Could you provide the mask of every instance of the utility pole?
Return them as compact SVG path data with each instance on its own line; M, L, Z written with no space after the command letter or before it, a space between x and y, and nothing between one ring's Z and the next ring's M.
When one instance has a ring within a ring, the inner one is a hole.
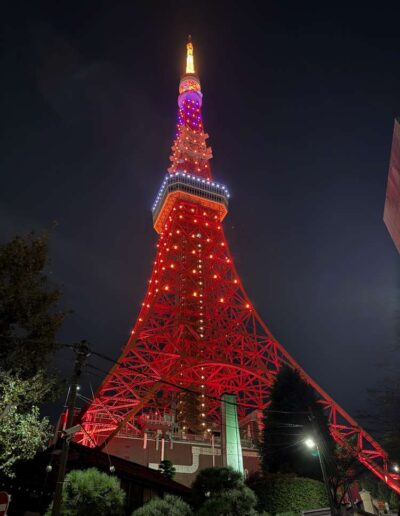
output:
M332 516L336 516L336 509L327 473L325 461L322 452L321 454L321 449L324 443L323 438L320 434L316 425L315 421L315 417L313 413L311 406L310 409L310 417L315 444L318 456L322 474L323 480L327 494L329 504L331 511Z
M67 418L65 434L63 442L59 465L57 481L53 502L52 511L51 516L60 516L60 512L62 500L62 493L68 457L69 447L70 441L73 434L70 432L73 421L74 411L78 382L81 375L83 366L86 358L90 355L89 347L86 341L81 341L81 342L72 346L72 348L75 353L75 359L74 370L69 392L67 407Z
M319 459L321 469L322 473L323 479L327 493L329 503L332 515L336 515L336 510L333 499L332 492L330 487L328 478L326 470L325 462L321 453L319 445L317 440L317 442L316 447Z

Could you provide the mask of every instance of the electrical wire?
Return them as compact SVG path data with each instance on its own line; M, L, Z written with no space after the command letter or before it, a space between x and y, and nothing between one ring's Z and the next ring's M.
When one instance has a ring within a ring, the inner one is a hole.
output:
M198 396L204 394L189 388L183 387L167 380L154 378L150 375L144 373L140 373L145 377L163 384L171 386L181 391L187 392ZM223 402L227 404L249 408L254 408L252 406L238 402L231 402L209 395L205 394L205 397L214 401ZM97 356L102 359L113 363L122 367L126 367L122 363L109 357L108 356L90 349L90 354ZM276 411L265 409L270 413L293 414L309 414L305 411ZM48 342L44 339L38 339L22 338L23 341L39 343ZM58 343L59 348L74 348L74 344L68 344ZM110 371L105 371L92 365L86 364L90 367L108 375ZM13 337L4 335L0 335L0 338L11 340L17 340Z
M150 375L142 374L142 375L153 380L175 388L180 391L189 393L198 396L204 394L204 397L208 399L229 405L245 407L246 408L255 408L239 402L233 402L212 396L208 394L202 393L186 387L183 387L167 380L160 379L156 380ZM102 359L113 363L121 367L126 367L122 363L102 353L97 352L90 349L90 354L97 356ZM305 411L281 411L266 409L263 412L283 414L309 414ZM86 366L91 369L102 373L108 376L109 372L87 362ZM86 397L78 393L78 397L87 403L94 401L95 397L92 389L92 399ZM59 347L62 348L73 349L75 345L58 343ZM44 339L31 339L27 338L22 340L38 343L44 342ZM0 338L11 340L15 340L15 338L8 336L0 335ZM86 371L90 374L101 379L104 379L92 371ZM282 423L281 426L291 426L302 427L303 425L286 424ZM237 428L230 425L224 425L230 428ZM288 435L302 435L300 434L285 434ZM63 357L63 359L67 359L67 357ZM93 442L92 438L89 439Z
M202 393L186 387L183 387L167 380L153 378L152 376L144 373L140 373L145 377L157 382L165 384L173 387L178 390L199 396L203 394L205 395L203 396L214 401L223 402L226 404L245 407L246 408L255 408L243 403L237 402L232 402L206 394ZM111 358L104 354L92 351L91 353L96 356L104 360L109 361L121 367L126 367L125 365L118 361ZM304 411L277 411L266 409L265 410L270 413L289 414L307 414L310 412ZM91 365L89 366L107 375L110 373L95 366Z

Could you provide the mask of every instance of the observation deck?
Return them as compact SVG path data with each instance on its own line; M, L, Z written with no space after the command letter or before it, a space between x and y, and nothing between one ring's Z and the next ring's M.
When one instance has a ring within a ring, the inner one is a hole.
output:
M219 215L219 220L223 220L228 211L228 206L229 194L225 186L209 180L182 172L177 172L174 174L167 174L163 182L152 209L153 217L153 225L157 233L161 233L170 214L176 202L180 200L184 200L198 203L204 206L215 210Z

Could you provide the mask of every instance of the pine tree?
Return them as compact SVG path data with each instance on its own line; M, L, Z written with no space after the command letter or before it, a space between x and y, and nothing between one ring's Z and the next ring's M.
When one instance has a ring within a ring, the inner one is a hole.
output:
M314 431L318 430L319 438L326 454L332 456L334 448L334 444L329 432L328 422L321 405L317 403L313 389L300 377L299 373L288 367L282 367L278 375L271 392L271 403L264 413L264 426L261 450L262 467L264 472L275 473L292 473L300 476L321 479L321 470L316 450L312 452L304 446L304 442L307 437L316 437Z
M166 495L163 499L157 498L153 498L142 507L133 512L132 516L193 516L193 513L189 505L180 498L172 495Z
M173 464L170 460L164 459L159 465L159 471L168 478L173 479L176 473L176 470Z
M91 468L84 470L72 470L67 475L63 487L63 497L61 509L61 516L98 516L102 515L113 516L121 516L125 513L124 506L126 495L121 487L118 479L100 471L95 468ZM51 516L52 505L51 504L45 516Z

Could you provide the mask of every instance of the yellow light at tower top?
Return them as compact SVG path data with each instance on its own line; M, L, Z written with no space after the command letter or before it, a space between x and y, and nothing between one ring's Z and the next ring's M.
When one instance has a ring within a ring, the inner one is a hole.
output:
M194 66L193 49L193 45L191 40L191 36L188 37L188 42L186 46L187 50L186 67L186 74L193 74L195 73Z

